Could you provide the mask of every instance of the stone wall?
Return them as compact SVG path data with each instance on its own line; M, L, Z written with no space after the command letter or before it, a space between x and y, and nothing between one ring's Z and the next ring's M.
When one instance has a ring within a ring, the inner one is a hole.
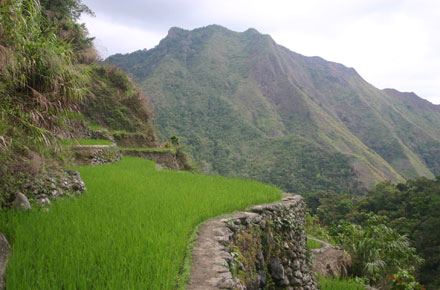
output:
M305 218L306 205L300 196L287 195L281 202L253 207L247 212L240 212L220 218L208 221L202 225L193 250L193 267L190 280L187 289L191 290L230 289L316 289L317 282L307 263L306 249Z
M76 164L81 165L97 165L119 161L121 158L119 150L116 146L110 145L75 145L70 147L73 152Z

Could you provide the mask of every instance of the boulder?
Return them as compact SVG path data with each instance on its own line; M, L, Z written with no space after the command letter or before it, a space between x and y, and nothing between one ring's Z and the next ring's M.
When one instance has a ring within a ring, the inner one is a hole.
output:
M20 192L16 192L16 197L12 203L13 206L19 208L20 208L25 211L30 209L31 207L28 199L25 195Z
M313 271L323 276L340 277L342 276L345 277L348 275L348 269L351 264L351 258L349 254L341 248L333 246L329 244L319 240L315 239L316 241L321 242L322 248L312 250L313 262Z
M0 232L0 289L4 289L5 285L4 284L4 277L6 266L10 252L10 247L8 242L4 235Z

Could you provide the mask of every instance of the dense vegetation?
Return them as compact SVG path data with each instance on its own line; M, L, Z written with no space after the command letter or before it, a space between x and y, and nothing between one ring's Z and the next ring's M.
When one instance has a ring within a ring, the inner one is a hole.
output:
M70 118L69 114L84 97L87 91L85 87L88 76L87 71L83 66L79 66L75 60L75 53L70 44L60 39L55 28L43 14L41 8L32 1L20 1L9 0L1 2L0 11L0 111L1 118L0 127L0 202L2 205L20 186L20 182L26 174L30 179L44 170L42 158L33 158L37 155L50 155L56 152L55 132L61 128L68 127Z
M33 195L24 188L23 184L39 179L69 162L68 147L59 146L58 138L73 137L83 137L87 135L88 125L99 125L109 129L124 130L141 134L154 143L156 139L151 123L151 114L146 100L126 74L114 67L97 65L98 57L84 26L75 22L82 13L92 13L80 0L58 1L42 1L41 5L33 0L20 1L16 0L7 0L0 3L0 205L4 205L11 201L18 190L29 196Z
M131 74L151 100L155 110L155 124L159 138L164 141L173 135L179 135L203 170L224 175L249 177L278 185L291 192L318 191L326 187L337 192L361 192L374 186L378 181L391 180L401 182L405 179L423 176L431 178L440 173L440 115L438 107L422 100L414 95L410 97L403 93L378 90L364 81L353 69L315 57L305 57L279 46L268 36L251 29L239 34L215 25L188 31L173 27L157 47L124 55L119 54L109 57L106 62L115 64Z
M359 226L354 224L369 225L367 213L372 212L382 216L380 223L390 228L385 233L379 228L374 231L369 230L372 234L368 239L371 244L379 244L381 240L388 234L406 236L416 252L425 260L418 269L403 269L399 276L411 276L402 271L410 273L416 271L417 279L428 289L438 289L440 285L440 247L440 231L439 227L440 221L440 177L434 180L420 178L395 185L389 182L379 184L362 198L356 198L352 196L323 193L314 193L306 195L306 199L313 213L317 215L321 221L328 225L332 225L334 235L345 235L350 232L357 235L367 235L367 233L361 234L369 228L359 230ZM344 239L346 242L340 241L348 248L357 246L352 239ZM388 257L393 262L399 261L394 254ZM403 257L409 254L408 250L397 256ZM362 240L364 246L368 245L367 241L358 237L358 241ZM391 244L386 240L382 240L384 244ZM403 236L401 242L405 242ZM356 237L351 234L351 238Z
M168 171L156 171L153 162L142 159L125 157L121 162L107 165L78 168L89 190L78 198L61 200L52 204L49 211L37 208L30 212L12 211L1 212L0 227L13 244L12 255L9 262L6 277L6 289L173 289L182 263L188 239L194 227L206 219L237 210L241 210L250 205L273 201L281 197L280 189L252 181L225 178L218 176L203 176L186 172Z
M93 124L103 126L112 130L123 130L131 132L141 132L147 135L155 134L151 125L152 117L146 98L124 72L115 66L95 65L90 67L90 94L83 104L81 110L86 118Z
M319 277L318 278L321 290L361 290L365 289L365 285L363 283L353 280L337 279L339 278L321 277L323 276Z

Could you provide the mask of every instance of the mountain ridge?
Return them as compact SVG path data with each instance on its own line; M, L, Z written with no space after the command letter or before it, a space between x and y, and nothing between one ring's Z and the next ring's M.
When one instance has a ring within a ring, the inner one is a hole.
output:
M345 160L338 169L347 173L354 184L335 188L346 191L371 187L378 181L389 179L399 183L405 179L420 176L434 177L440 173L440 158L435 155L440 149L440 115L436 106L417 99L416 95L409 95L388 90L379 90L367 82L352 68L317 57L304 56L279 45L268 35L264 35L252 28L242 32L234 32L217 24L188 31L180 28L171 28L167 36L154 49L137 51L130 54L110 56L106 61L119 66L132 75L149 98L156 111L156 125L159 137L163 139L176 134L180 135L194 157L207 172L253 178L281 185L274 173L280 165L286 171L281 176L300 179L299 183L290 181L283 185L285 189L295 192L309 188L314 190L320 188L312 179L318 175L331 179L338 179L329 168L320 168L318 156L328 159L335 154ZM305 165L297 161L305 156L316 165L309 177L297 176ZM288 142L299 144L306 141L316 156L310 156ZM288 144L297 151L291 153L287 147L277 154L270 144ZM287 164L281 160L275 160L279 154L292 161ZM260 152L260 165L251 152Z

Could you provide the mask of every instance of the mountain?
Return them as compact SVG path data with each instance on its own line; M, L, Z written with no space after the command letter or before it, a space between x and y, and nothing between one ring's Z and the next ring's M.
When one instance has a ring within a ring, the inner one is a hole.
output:
M292 192L327 190L350 192L362 191L380 181L389 179L396 182L420 176L433 177L440 174L440 108L414 95L389 89L381 91L368 83L352 68L317 57L303 56L275 43L272 38L253 29L238 34L216 24L190 31L171 27L167 36L153 49L111 56L105 61L120 67L131 75L151 101L155 114L155 124L160 139L165 140L174 135L179 135L193 157L206 172L251 178L276 184Z

